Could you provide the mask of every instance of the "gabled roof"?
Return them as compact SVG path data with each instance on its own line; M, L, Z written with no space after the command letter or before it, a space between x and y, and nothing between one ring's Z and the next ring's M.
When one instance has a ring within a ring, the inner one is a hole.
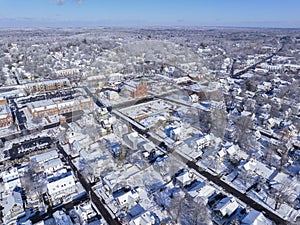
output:
M30 160L34 161L38 163L50 160L51 159L58 158L58 154L56 150L52 150L50 151L36 155L31 157Z
M177 180L180 184L185 185L191 182L192 181L192 177L193 177L191 173L189 172L185 172L176 177L176 182Z
M214 209L214 211L217 211L221 213L223 217L224 216L230 216L238 207L239 206L235 199L236 198L231 197L227 197L225 198L224 198L218 203Z
M255 173L260 176L267 179L274 173L275 169L273 168L268 168L267 165L256 160L250 159L247 163L243 165L243 168L247 171L249 171Z
M263 213L260 212L255 210L251 210L248 214L242 221L241 225L272 225L272 221L271 221L264 216Z

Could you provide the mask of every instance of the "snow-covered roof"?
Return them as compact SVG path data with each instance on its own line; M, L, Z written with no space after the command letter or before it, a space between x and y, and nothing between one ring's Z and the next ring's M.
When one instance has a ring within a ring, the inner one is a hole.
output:
M75 186L75 181L73 175L70 175L65 177L47 184L47 189L50 196L57 194L57 193L64 192L64 190L66 190L74 186ZM64 194L69 194L67 193L66 193Z
M24 214L22 195L21 197L21 193L17 192L11 192L9 196L1 201L1 204L3 208L2 210L3 216L4 214L4 222L6 222L5 220L9 220L16 216L20 216L23 212ZM16 215L11 215L14 214ZM16 208L17 206L17 210Z
M44 163L44 170L45 170L53 168L60 166L62 167L63 166L62 162L60 158L55 158L50 160L49 160Z
M251 210L247 215L242 221L241 225L272 225L273 223L262 214L264 213L255 210Z
M0 175L5 183L6 182L7 182L14 179L19 177L19 175L18 171L16 167L13 167L13 168L3 171Z
M209 185L206 185L202 187L198 192L198 196L208 198L214 194L216 190L213 186Z
M139 196L138 193L132 190L131 191L125 192L121 195L117 197L116 198L116 199L118 203L121 207L127 204L131 204L137 200Z
M25 88L28 88L36 86L45 85L50 85L58 83L67 83L70 81L66 78L62 78L64 79L53 80L49 80L40 82L31 83L27 83L25 86Z
M58 158L58 154L56 150L51 150L51 151L39 154L31 157L31 161L34 161L38 163L42 163L55 158Z
M148 211L144 213L137 217L133 219L129 222L129 225L149 225L154 224L155 221L153 217L151 217L150 211L149 213Z
M193 174L189 172L188 173L187 171L183 173L176 177L176 181L180 183L181 185L185 185L191 183L193 179Z
M58 225L73 225L73 223L69 215L65 215L67 214L63 211L61 210L59 210L53 213L53 215L54 221L55 219L55 224Z
M214 210L219 212L223 215L221 216L230 216L238 207L239 206L235 198L231 197L227 197L225 198L224 198L218 203L214 209Z
M3 119L7 117L7 114L8 116L11 112L10 109L7 104L2 104L4 105L0 105L0 119Z
M247 171L249 171L255 173L260 176L267 179L272 175L275 170L275 168L269 168L263 163L253 159L250 160L242 166Z

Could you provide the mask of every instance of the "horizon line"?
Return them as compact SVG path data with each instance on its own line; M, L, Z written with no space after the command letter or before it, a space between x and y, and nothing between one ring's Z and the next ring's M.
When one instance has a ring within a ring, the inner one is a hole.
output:
M93 28L137 28L141 29L146 28L179 28L177 29L186 28L190 29L209 28L220 28L233 29L231 28L240 29L281 29L285 30L289 29L298 30L300 29L300 25L299 27L286 27L264 26L249 26L227 25L94 25L76 26L72 25L68 26L61 25L63 26L51 26L53 25L41 26L36 25L28 26L1 26L0 24L0 30L5 29L65 29L71 29L86 28L84 29Z

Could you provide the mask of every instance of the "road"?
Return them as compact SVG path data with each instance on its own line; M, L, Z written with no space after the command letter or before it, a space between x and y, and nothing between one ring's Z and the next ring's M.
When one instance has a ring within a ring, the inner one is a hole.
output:
M90 91L88 87L84 86L83 87L84 89L88 95L92 98L93 98L94 103L98 106L102 108L103 107L105 107L99 100L96 96L95 97L91 91Z
M57 141L57 147L59 151L63 156L68 163L71 168L78 179L82 185L85 189L87 193L89 193L91 200L97 208L108 224L113 225L120 225L120 223L116 218L112 218L111 214L108 211L104 206L100 199L99 198L95 193L90 184L86 181L84 177L80 172L75 166L72 161L70 157L65 151L59 143Z
M231 70L231 77L234 78L240 78L241 75L256 67L258 65L270 59L279 53L283 48L285 44L285 42L283 41L280 48L275 52L268 56L264 58L258 62L246 68L241 71L237 72L238 73L233 74L233 67Z
M13 111L15 115L18 122L19 127L21 131L27 130L24 124L26 123L26 121L25 116L24 118L21 112L20 112L18 107L15 101L13 100L11 100L11 104L12 103L14 107Z
M259 204L255 201L246 195L242 193L238 190L232 187L218 177L213 175L206 171L205 171L198 166L194 163L194 162L191 161L187 162L187 166L195 170L199 173L205 177L210 181L223 188L229 193L230 193L234 196L242 201L254 209L261 212L265 212L265 216L272 220L277 224L284 225L282 224L287 224L287 221L284 220L267 208L262 205Z

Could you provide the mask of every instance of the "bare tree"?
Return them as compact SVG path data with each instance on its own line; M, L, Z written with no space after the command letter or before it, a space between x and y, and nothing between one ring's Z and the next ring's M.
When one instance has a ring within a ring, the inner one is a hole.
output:
M206 225L211 223L210 217L210 213L208 209L205 204L200 200L202 199L194 199L187 195L186 195L182 192L175 192L172 197L170 206L171 214L173 214L175 218L174 219L176 223L184 224L201 225Z

